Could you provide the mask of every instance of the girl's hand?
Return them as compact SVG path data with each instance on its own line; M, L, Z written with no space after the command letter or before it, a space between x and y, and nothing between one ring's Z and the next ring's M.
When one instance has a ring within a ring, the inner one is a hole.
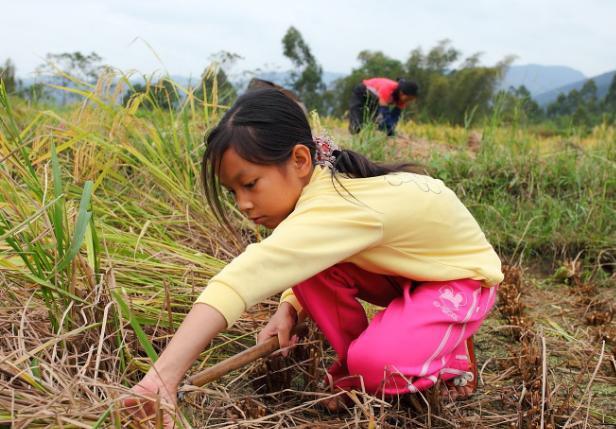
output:
M173 428L175 417L182 417L175 412L177 388L188 369L215 336L225 328L226 321L223 315L216 309L206 304L197 303L192 308L174 335L172 339L153 366L142 380L131 389L131 393L122 402L124 407L133 420L149 420L156 423L156 428L162 423L165 429Z
M175 428L175 419L174 419L176 403L177 387L165 384L156 373L150 371L143 380L133 387L130 391L133 395L123 399L122 404L126 412L132 420L145 423L147 428L149 423L154 423L156 427L160 427L161 422L163 428L168 429Z
M290 347L295 345L298 341L298 338L295 334L291 339L291 332L297 323L298 319L298 315L297 312L292 305L286 302L283 302L264 328L257 336L257 343L260 343L273 336L278 336L281 351L282 355L286 357L288 354Z

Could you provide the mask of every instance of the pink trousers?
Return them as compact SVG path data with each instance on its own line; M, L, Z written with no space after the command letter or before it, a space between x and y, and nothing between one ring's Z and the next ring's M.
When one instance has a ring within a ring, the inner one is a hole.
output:
M346 390L363 389L370 393L399 394L424 390L434 385L439 378L446 380L456 376L469 369L465 343L477 330L494 304L497 287L485 288L480 281L468 279L440 282L415 282L409 279L374 274L349 263L342 262L300 283L293 288L294 293L308 314L322 331L337 354L337 360L328 370L336 386ZM364 309L357 298L385 308L369 322Z

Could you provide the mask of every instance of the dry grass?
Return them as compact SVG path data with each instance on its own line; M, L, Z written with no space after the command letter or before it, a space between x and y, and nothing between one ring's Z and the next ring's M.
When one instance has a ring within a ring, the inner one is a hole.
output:
M5 107L0 113L0 210L5 222L0 243L0 401L0 427L127 427L128 423L118 401L144 374L156 353L163 349L203 284L259 232L244 223L245 241L231 239L215 225L198 192L198 163L203 132L218 116L217 100L194 100L191 93L178 111L141 111L134 103L121 108L95 90L83 104L62 112L33 108L17 101L12 113ZM616 337L614 317L615 279L599 256L590 275L582 273L581 260L566 260L555 274L531 273L518 265L508 267L497 307L475 338L480 369L480 389L470 400L453 402L439 397L436 389L420 395L388 399L352 392L353 407L332 416L319 403L332 395L318 388L333 353L314 328L287 360L277 356L241 369L210 385L186 392L180 404L179 425L222 428L361 428L572 427L604 428L616 424ZM381 135L364 135L357 145L384 158L403 155L421 159L480 149L485 136L469 137L467 130L437 126L413 127L385 146ZM219 336L190 371L194 373L250 346L277 304L271 300L252 309L229 331ZM58 268L81 221L87 230L76 254L62 269ZM93 184L91 208L79 206L89 179ZM322 120L325 127L345 138L338 121ZM57 146L59 162L53 163L50 144ZM526 231L516 231L516 250ZM598 255L613 255L613 244ZM56 173L63 181L55 191ZM88 209L95 220L86 223ZM509 130L492 130L493 136ZM614 191L606 187L603 197Z
M191 388L181 402L181 410L194 427L248 428L301 427L307 428L396 427L509 427L532 428L580 427L599 428L615 423L616 364L614 352L614 291L577 283L574 276L570 285L548 285L515 267L507 267L497 307L476 338L480 372L480 389L471 399L455 402L439 398L435 391L413 397L405 396L394 400L353 392L354 406L338 415L332 415L319 406L320 400L332 396L317 388L332 354L314 328L289 358L275 357L253 364L203 388ZM26 290L2 288L4 307L0 314L0 327L3 340L0 358L0 418L16 427L95 427L122 426L127 424L116 402L137 374L139 356L133 356L133 364L119 372L119 353L141 349L128 326L113 327L106 316L71 331L53 334L41 303ZM225 355L250 345L252 337L273 307L272 303L257 309L240 321L235 330L245 338L224 345ZM164 328L149 332L155 343L162 347L170 332ZM213 347L220 346L226 341L221 337ZM210 362L216 359L210 353L204 360ZM118 336L122 339L120 348L115 340Z

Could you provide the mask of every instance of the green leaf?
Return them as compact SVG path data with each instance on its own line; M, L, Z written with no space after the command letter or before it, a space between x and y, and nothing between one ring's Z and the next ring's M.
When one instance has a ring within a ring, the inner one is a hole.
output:
M84 185L77 218L75 229L71 243L67 253L58 265L56 270L61 271L68 266L77 254L83 242L88 224L92 215L91 211L88 210L89 207L93 184L92 181L87 181Z
M142 329L135 315L131 312L129 307L122 297L119 291L117 289L112 291L113 296L120 308L122 314L129 322L135 333L139 342L152 362L156 362L158 356L151 343Z
M96 429L100 427L101 427L111 412L112 408L113 408L113 404L111 404L107 409L99 418L92 427L92 429Z
M54 142L51 145L51 159L53 179L54 196L56 200L53 211L52 220L54 231L56 238L56 245L59 259L64 256L64 243L65 239L63 218L64 210L63 188L61 178L61 173L56 148Z

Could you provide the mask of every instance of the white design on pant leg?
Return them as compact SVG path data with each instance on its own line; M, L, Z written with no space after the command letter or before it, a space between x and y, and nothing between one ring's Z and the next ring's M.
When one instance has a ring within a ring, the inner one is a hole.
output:
M481 289L479 288L472 292L472 302L465 316L460 325L455 325L460 327L460 332L458 338L453 345L452 350L456 350L465 338L466 328L466 323L469 321L478 305L479 295L481 293ZM444 348L451 335L454 324L450 324L440 344L430 358L425 362L419 375L420 376L424 376L427 374L429 367L432 363L442 351ZM458 317L451 309L447 308L451 313L447 313L443 308L443 305L438 300L433 301L434 306L440 308L443 313L453 318L457 323ZM445 356L441 356L441 366L445 366ZM446 289L450 289L452 288L444 287L438 292L446 293ZM452 289L451 293L447 293L448 296L455 295ZM463 305L466 305L465 299L463 299Z
M473 300L468 312L466 316L463 321L464 323L468 322L472 315L474 309L477 304L478 298L478 296L482 290L478 289L473 292Z
M450 318L454 321L458 321L460 318L456 312L466 305L467 303L466 297L460 292L455 292L453 288L449 286L444 286L439 289L439 295L438 299L433 301L433 305L441 310L441 312Z
M447 300L453 305L456 310L460 308L465 302L464 296L460 293L454 293L453 289L449 287L439 289L440 294L439 298L442 300Z
M451 368L443 368L439 373L446 373L455 374L457 375L449 380L453 385L462 387L466 385L474 380L474 374L469 371L463 371Z
M450 337L453 328L453 324L450 324L447 329L438 347L430 357L423 365L419 376L425 376L427 373L430 365L438 356L441 353Z

